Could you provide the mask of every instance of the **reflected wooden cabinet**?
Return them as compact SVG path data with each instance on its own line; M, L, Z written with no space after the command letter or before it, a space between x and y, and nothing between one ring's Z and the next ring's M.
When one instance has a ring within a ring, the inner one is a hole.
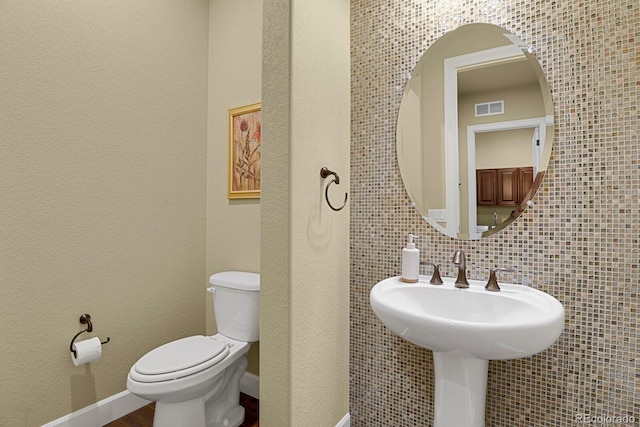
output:
M519 176L518 180L520 200L518 203L519 204L523 201L531 189L534 182L534 178L533 167L528 167L524 168L519 168Z
M500 169L497 169L497 205L502 206L515 206L518 204L519 192L518 178L519 176L517 168L504 168Z
M477 197L477 204L480 206L516 206L520 204L532 186L533 182L533 167L518 168L482 169L476 171Z
M495 169L476 170L477 196L477 205L488 206L497 205L497 170Z

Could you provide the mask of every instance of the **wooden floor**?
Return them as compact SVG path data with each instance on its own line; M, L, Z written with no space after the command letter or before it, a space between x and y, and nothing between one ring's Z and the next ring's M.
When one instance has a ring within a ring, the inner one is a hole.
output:
M152 427L153 423L154 409L154 403L152 403L143 407L138 410L108 424L107 427ZM259 427L259 401L256 399L241 392L240 397L240 403L245 409L245 419L240 427Z

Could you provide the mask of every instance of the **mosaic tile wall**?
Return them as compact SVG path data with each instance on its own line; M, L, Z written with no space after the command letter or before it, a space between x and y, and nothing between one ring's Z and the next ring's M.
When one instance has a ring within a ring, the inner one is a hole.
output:
M640 424L640 382L638 333L640 202L640 161L638 108L640 81L640 3L636 0L595 1L553 0L351 0L352 35L351 244L350 410L352 426L428 426L433 420L433 370L431 353L390 334L372 312L368 301L370 288L383 278L400 274L400 252L407 232L419 234L423 258L440 262L445 276L454 276L450 257L458 247L466 252L469 278L485 279L491 266L515 266L519 272L503 280L524 283L556 296L566 308L566 329L556 344L541 354L526 359L490 362L486 418L486 426L576 426L580 414L635 417L635 425ZM536 204L503 233L474 242L455 241L430 229L411 207L403 187L395 155L395 121L406 79L423 52L439 37L463 23L486 22L504 27L535 47L554 97L556 130L554 149L545 181L534 199Z

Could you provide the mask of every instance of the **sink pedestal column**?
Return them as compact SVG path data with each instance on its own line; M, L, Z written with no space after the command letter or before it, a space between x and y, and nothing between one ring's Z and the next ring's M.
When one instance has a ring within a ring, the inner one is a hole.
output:
M454 426L479 427L484 427L486 390L488 366L488 360L455 356L450 353L433 352L435 372L435 384L434 427L450 427Z

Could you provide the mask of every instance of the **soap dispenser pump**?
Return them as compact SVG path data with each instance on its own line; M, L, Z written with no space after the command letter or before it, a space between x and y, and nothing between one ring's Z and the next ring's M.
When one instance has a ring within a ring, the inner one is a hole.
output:
M410 233L408 236L408 240L406 246L402 251L402 262L401 281L408 283L417 283L419 276L419 263L420 253L413 240L419 237Z

